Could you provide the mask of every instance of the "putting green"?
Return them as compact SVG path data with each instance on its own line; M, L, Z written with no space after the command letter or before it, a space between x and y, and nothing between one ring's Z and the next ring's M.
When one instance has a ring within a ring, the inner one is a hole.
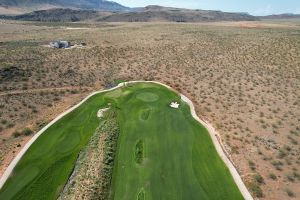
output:
M192 200L207 199L238 200L243 198L227 168L217 153L207 130L192 117L188 105L183 102L177 94L160 85L149 83L130 84L130 85L113 91L94 95L79 107L48 128L30 147L18 164L0 192L0 199L56 199L71 173L80 150L84 147L103 119L97 118L97 111L101 108L107 107L108 104L117 108L118 119L120 130L112 180L111 199L120 200ZM173 109L168 106L171 101L176 101L180 103L180 109Z
M136 98L145 102L154 102L158 100L159 98L159 96L157 94L149 92L145 92L143 93L138 93L136 96Z

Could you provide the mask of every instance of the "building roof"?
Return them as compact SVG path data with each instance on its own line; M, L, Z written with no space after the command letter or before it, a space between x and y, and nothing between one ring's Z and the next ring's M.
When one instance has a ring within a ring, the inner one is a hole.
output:
M67 41L52 41L51 43L50 41L50 46L56 48L66 48L70 47L70 43Z

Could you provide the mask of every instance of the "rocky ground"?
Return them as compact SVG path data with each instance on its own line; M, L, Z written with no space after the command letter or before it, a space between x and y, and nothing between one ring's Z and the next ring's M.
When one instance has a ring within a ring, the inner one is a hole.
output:
M50 23L42 24L38 23L21 25L20 22L2 21L0 35L0 144L1 172L32 135L26 135L24 131L25 126L35 131L68 107L78 102L90 92L110 86L116 79L129 80L156 80L172 86L193 100L198 113L217 128L226 147L239 171L254 196L264 199L294 199L300 197L300 125L300 92L300 24L286 24L240 23L182 24L170 23L133 23L95 24L91 25L77 24L76 27L87 27L91 29L66 29L67 24L58 26ZM65 39L75 43L86 42L88 47L82 49L58 50L44 47L50 40Z
M114 159L111 157L115 155L117 138L119 131L119 127L116 119L116 115L114 111L108 110L101 116L102 120L99 125L95 133L91 138L88 144L85 149L83 149L79 155L73 172L58 199L61 200L104 200L108 199L111 186L111 181Z

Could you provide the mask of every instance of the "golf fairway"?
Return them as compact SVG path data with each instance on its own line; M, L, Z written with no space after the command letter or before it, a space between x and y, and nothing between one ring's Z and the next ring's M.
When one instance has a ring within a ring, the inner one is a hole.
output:
M94 95L73 111L65 116L50 127L33 143L14 169L12 174L0 191L0 199L56 199L63 188L73 170L78 154L86 145L101 121L97 116L97 111L110 105L116 108L120 131L117 143L117 148L114 165L110 199L121 200L215 200L238 200L243 198L228 169L219 156L206 129L192 117L189 106L181 100L179 95L163 86L151 83L135 83L115 90ZM173 100L180 104L179 109L175 109L168 106Z

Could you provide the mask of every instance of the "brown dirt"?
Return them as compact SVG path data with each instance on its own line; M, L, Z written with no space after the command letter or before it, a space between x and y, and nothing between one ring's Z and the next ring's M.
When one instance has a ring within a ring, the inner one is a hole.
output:
M79 100L92 90L102 89L115 79L136 80L156 80L170 85L190 98L196 106L197 113L215 126L220 134L226 150L230 155L239 172L247 183L254 182L254 175L258 174L263 177L264 183L258 184L263 193L263 199L294 199L300 197L300 181L298 176L300 169L300 117L300 95L300 55L299 26L270 26L261 22L251 24L237 23L178 24L174 23L131 23L95 24L93 28L86 30L67 30L63 28L44 27L42 22L38 28L31 23L25 32L16 30L20 23L6 22L6 30L0 30L0 62L1 66L0 70L14 66L18 71L11 74L11 79L4 81L0 76L0 93L7 93L22 90L33 90L42 88L89 87L84 90L76 89L76 95L71 90L47 91L0 96L1 107L0 124L2 128L0 132L0 158L5 156L18 142L24 144L27 139L22 136L16 139L11 135L14 130L21 130L26 126L31 126L37 131L40 123L48 121ZM67 39L74 43L87 42L88 49L56 50L42 47L41 45L58 38ZM0 163L3 169L13 155ZM294 198L287 196L286 189L292 190ZM11 128L6 127L11 123L15 125ZM3 125L2 120L8 121Z
M82 94L77 94L65 96L63 100L59 102L53 107L51 108L39 105L39 106L42 111L32 116L27 119L21 118L23 119L16 120L19 122L13 128L7 129L2 132L0 136L1 140L0 141L0 164L1 162L0 169L0 175L2 175L9 164L31 137L32 136L26 136L22 135L16 138L12 134L17 130L21 130L25 127L31 127L36 131L40 129L39 126L45 124L49 122L53 119L60 113L61 113L77 103L89 93L84 91ZM23 93L18 93L19 96Z
M239 27L237 28L259 28L263 29L270 28L299 28L299 23L283 23L279 21L279 22L274 21L273 24L270 20L270 22L258 21L243 21L239 22L218 22L208 23L209 25L218 26Z

